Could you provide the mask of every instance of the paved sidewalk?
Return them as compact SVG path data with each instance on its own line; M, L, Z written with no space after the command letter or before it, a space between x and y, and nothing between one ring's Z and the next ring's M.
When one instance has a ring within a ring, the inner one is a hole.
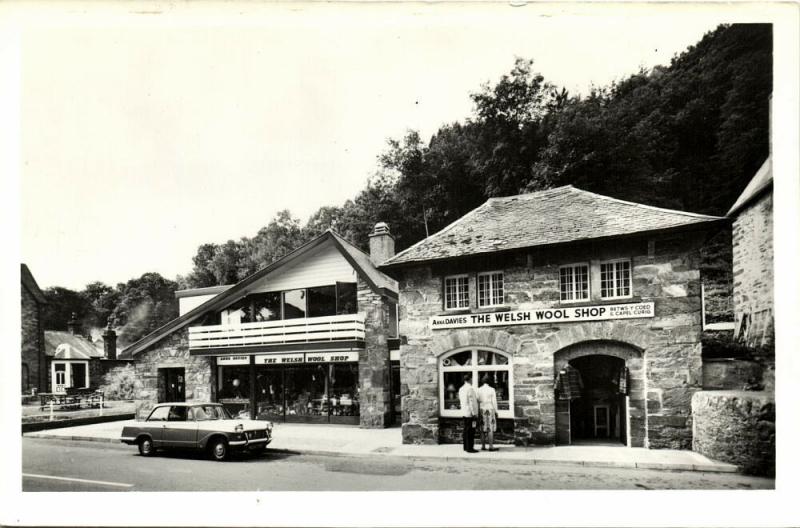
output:
M587 445L583 446L521 447L501 445L497 452L464 453L460 445L402 445L400 428L378 429L362 429L351 426L299 424L278 424L274 428L271 449L307 454L339 456L390 457L422 459L468 460L472 462L482 462L503 461L524 464L546 464L717 472L737 472L736 466L715 461L692 451L678 450L653 450L638 448ZM63 428L39 432L25 433L26 437L92 441L117 443L123 426L134 422L130 420Z

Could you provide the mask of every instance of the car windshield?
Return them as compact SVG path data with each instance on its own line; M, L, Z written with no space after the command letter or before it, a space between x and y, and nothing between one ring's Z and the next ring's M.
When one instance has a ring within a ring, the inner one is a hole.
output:
M198 406L194 406L191 408L194 420L199 421L217 420L228 419L230 418L223 406L219 405L202 405Z

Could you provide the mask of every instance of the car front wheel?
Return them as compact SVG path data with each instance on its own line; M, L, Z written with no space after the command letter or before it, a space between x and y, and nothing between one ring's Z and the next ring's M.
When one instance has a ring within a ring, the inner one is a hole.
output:
M139 451L142 456L151 456L154 454L154 450L152 440L148 438L141 438L138 443L138 447Z
M222 461L226 459L228 454L228 446L226 440L219 438L212 441L210 445L209 451L212 459L219 461Z

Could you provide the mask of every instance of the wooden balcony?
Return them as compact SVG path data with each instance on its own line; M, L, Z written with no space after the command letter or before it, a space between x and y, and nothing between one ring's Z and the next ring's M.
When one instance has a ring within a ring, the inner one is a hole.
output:
M334 346L338 343L344 346L353 346L354 342L361 344L362 349L365 338L365 320L363 314L343 315L264 322L244 323L232 325L195 326L189 328L189 347L193 354L200 354L214 350L224 349L235 353L239 348L244 353L247 349L260 350L273 347L294 348L303 348L303 345L316 344Z

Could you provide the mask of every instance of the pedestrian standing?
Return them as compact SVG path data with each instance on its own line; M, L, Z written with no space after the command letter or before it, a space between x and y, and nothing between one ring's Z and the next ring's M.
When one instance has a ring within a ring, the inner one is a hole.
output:
M476 423L478 416L478 408L477 393L471 383L472 374L466 374L463 379L463 384L459 390L459 397L462 414L464 419L463 450L469 453L475 453L479 451L474 449L474 439Z
M477 392L477 396L479 407L481 425L480 432L482 446L482 450L487 450L486 445L486 441L488 437L489 451L497 451L493 444L494 434L496 430L497 405L496 392L490 383L489 377L485 375L481 380L481 384Z

